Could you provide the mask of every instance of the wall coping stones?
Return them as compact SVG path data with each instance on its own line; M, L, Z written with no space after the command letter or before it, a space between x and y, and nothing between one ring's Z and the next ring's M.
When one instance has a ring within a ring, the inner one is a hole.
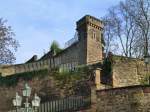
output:
M127 90L142 90L144 94L145 93L150 93L150 85L136 85L134 86L129 86L123 87L113 88L101 90L97 90L96 92L97 94L102 93L100 94L111 93L117 93L115 92L119 93L130 92Z

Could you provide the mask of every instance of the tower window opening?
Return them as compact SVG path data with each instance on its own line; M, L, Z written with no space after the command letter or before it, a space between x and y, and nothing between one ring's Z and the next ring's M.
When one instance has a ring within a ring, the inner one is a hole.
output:
M93 31L93 39L96 39L96 33L97 32Z
M100 42L98 41L100 41L100 37L96 37L96 41Z

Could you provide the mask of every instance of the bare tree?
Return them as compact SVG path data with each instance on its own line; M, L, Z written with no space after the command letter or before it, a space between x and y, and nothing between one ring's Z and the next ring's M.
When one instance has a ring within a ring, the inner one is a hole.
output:
M115 35L113 31L114 25L112 21L111 22L111 17L110 16L106 16L103 18L104 28L104 36L105 46L105 50L106 58L109 52L113 52L114 53L118 47L118 45L119 44L115 43L114 35Z
M123 2L122 3L121 1L119 5L110 8L107 15L105 16L104 23L107 22L107 24L105 24L105 30L106 46L108 43L112 43L110 41L117 43L120 48L120 49L117 50L121 53L118 53L128 57L140 57L144 55L148 55L148 51L150 38L150 1L148 0L127 0ZM109 37L109 42L108 40Z
M7 26L6 23L7 21L2 19L1 17L0 19L0 64L9 64L14 62L16 58L15 59L14 53L17 49L19 45L19 43L13 38L15 35L10 26Z
M141 48L142 47L144 47L144 55L148 55L148 51L150 42L149 43L150 39L150 0L126 0L125 2L121 2L120 4L125 11L126 9L126 11L130 17L134 20L135 24L138 26L140 31L139 32L141 33L140 37L140 41L141 39L144 43L144 44L142 43L140 42L139 44L138 42L139 46L140 44L141 43Z
M105 29L107 33L107 34L105 33L106 38L107 38L109 37L107 36L112 36L108 38L113 38L112 40L114 40L116 41L114 42L119 44L117 45L121 47L120 52L121 50L121 54L126 55L124 56L132 57L133 53L133 46L135 39L135 35L136 31L133 20L132 19L120 5L118 5L118 6L110 8L109 11L108 16L107 14L105 18L110 18L109 19L107 19L107 23L109 24L105 25Z

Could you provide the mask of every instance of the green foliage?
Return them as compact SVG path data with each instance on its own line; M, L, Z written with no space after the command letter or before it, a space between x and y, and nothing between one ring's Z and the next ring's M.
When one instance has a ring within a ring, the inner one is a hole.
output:
M89 73L90 71L89 67L85 65L81 65L77 67L76 70L77 72L82 73Z
M112 62L111 58L106 58L104 61L102 71L101 79L101 83L106 84L112 86L112 79L113 81L112 76L112 68L113 70Z
M142 82L139 82L143 85L150 85L150 74L147 74L144 78L144 79L140 81Z
M108 58L107 57L104 61L103 66L103 73L106 75L112 75L112 63L110 59Z
M43 69L43 70L28 72L23 73L13 74L14 75L4 77L0 76L0 86L13 86L17 85L18 81L21 80L26 80L27 81L32 79L33 78L38 76L38 77L42 78L46 75L48 74L48 70L47 69Z
M53 51L54 54L57 54L62 51L62 50L59 45L57 41L53 41L50 47L50 51Z
M73 71L75 72L71 72L66 70L65 71L59 72L55 72L54 76L56 80L57 80L61 81L65 83L72 80L79 80L83 77L82 76L79 72Z
M64 86L66 84L72 84L76 82L76 81L83 80L87 78L87 72L88 70L87 69L89 68L85 67L81 66L83 67L79 67L75 69L77 70L71 71L67 70L67 69L60 72L57 70L58 71L54 71L56 72L52 74L55 74L53 75L55 79L59 81L60 85Z

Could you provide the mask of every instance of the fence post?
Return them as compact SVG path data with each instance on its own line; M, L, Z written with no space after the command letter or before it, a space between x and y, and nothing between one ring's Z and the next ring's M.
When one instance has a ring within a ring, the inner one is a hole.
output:
M54 107L53 102L52 100L52 112L54 111Z
M49 102L50 110L50 112L52 112L52 102Z
M58 110L57 111L59 112L60 110L60 105L59 105L61 100L58 100L57 105Z
M47 101L44 106L44 112L47 112Z

